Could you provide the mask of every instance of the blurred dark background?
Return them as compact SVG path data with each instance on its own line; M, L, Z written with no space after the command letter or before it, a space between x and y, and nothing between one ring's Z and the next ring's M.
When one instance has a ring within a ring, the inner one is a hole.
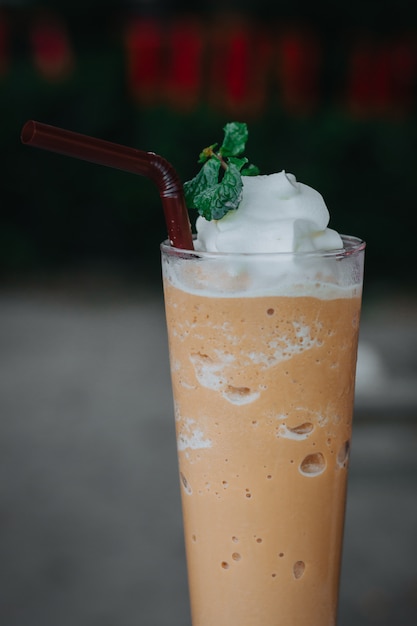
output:
M141 268L144 262L158 267L158 243L166 234L158 194L151 183L129 175L21 146L19 137L24 121L34 119L138 148L156 151L171 161L184 181L196 173L200 148L222 138L222 125L234 119L247 121L251 132L247 152L265 174L285 169L323 193L331 212L333 228L365 237L370 249L367 267L368 279L409 284L415 270L409 256L414 247L412 227L415 177L417 169L417 83L416 23L410 2L349 2L335 9L332 3L282 2L210 2L198 9L191 3L148 0L113 3L81 2L0 2L0 73L2 168L2 203L0 261L5 274L102 262Z
M25 121L32 119L164 155L185 181L195 175L200 148L222 139L223 124L234 119L249 122L248 155L266 174L284 169L321 191L330 210L332 228L364 238L368 243L363 317L358 366L355 433L352 458L339 626L410 626L417 623L417 454L417 297L414 224L417 168L417 21L411 0L329 2L212 1L205 4L156 0L47 2L0 0L0 142L2 148L0 234L0 624L7 626L112 626L189 624L167 352L159 271L159 243L167 235L158 191L149 180L21 145L19 135Z

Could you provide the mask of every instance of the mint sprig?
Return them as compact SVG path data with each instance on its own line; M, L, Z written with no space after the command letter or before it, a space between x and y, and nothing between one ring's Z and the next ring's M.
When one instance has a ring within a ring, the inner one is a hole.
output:
M242 176L259 174L258 168L250 163L246 157L241 156L244 151L248 135L247 125L245 123L231 122L224 127L224 137L223 142L217 151L217 143L210 145L199 154L199 163L203 164L202 168L194 178L184 184L185 201L188 208L194 208L207 220L219 220L230 211L238 208L242 195L243 184Z

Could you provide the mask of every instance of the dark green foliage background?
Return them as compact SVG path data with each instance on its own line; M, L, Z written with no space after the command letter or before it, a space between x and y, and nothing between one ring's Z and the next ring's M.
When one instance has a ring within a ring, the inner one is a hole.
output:
M121 9L90 2L82 8L62 5L61 13L67 22L75 54L76 67L71 77L61 83L48 84L35 70L22 33L28 31L34 14L33 7L10 13L9 18L14 27L12 56L7 73L0 78L0 140L2 148L1 184L0 259L3 275L99 263L114 264L140 273L159 266L159 243L165 236L165 226L157 190L149 181L131 175L22 146L19 140L20 131L26 119L34 119L161 154L173 163L183 180L192 179L199 167L197 161L200 149L222 138L222 127L229 119L202 103L193 112L181 113L162 105L154 108L140 108L128 92L125 54L120 30L127 13ZM368 241L367 280L414 285L414 269L417 156L417 130L416 103L408 114L400 118L384 117L357 118L348 112L341 90L335 98L335 85L344 74L336 55L330 53L323 69L322 97L318 107L302 117L283 111L275 96L261 116L247 120L250 134L245 154L266 174L283 169L295 174L299 180L320 190L330 210L332 227L342 232L361 236ZM370 5L361 3L363 26L378 34L393 28L411 30L404 11L396 12L394 22L384 10L372 23ZM326 3L322 3L316 14L309 16L311 23L319 25L330 52L338 37L332 28ZM345 9L334 22L340 26L342 15L353 29L353 14ZM173 12L172 5L160 3L160 11Z

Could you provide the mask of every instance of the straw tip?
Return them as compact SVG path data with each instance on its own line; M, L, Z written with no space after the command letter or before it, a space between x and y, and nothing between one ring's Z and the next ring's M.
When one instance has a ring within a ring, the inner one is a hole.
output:
M36 125L34 121L32 120L28 120L24 125L22 129L20 137L23 144L29 144L32 140L35 133L35 129Z

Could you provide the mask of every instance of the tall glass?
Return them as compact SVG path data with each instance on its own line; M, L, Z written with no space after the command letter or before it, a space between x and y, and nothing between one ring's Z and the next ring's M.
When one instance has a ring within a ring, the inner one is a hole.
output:
M162 245L162 264L176 425L182 504L192 618L192 626L335 626L336 620L353 405L365 244L357 238L345 236L343 251L304 253L233 254L189 252Z

